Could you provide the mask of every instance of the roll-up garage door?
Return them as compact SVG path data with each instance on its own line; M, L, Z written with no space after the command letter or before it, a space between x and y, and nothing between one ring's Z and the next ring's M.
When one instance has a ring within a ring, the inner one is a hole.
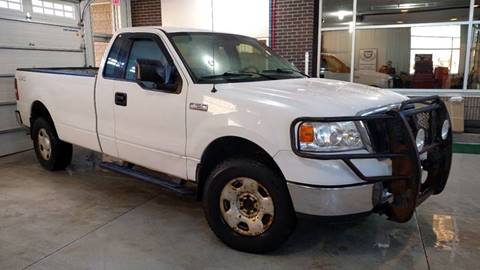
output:
M81 30L78 25L79 19L79 1L52 1L30 0L0 0L0 156L17 152L31 148L31 143L25 131L17 125L14 114L16 101L14 91L14 73L17 68L46 67L79 67L85 65L85 55Z

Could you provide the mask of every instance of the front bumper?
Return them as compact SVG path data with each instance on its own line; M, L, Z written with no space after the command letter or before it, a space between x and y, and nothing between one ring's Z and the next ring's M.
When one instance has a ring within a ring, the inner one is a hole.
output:
M371 184L347 187L335 187L331 188L327 187L322 187L308 186L291 182L287 182L287 186L296 212L312 215L321 216L342 216L368 212L372 211L373 207L373 185Z
M444 121L450 121L446 106L437 96L425 98L418 98L405 101L398 106L350 117L306 118L299 118L292 123L291 130L292 149L295 154L303 158L327 161L341 161L359 179L359 183L348 186L349 190L345 191L323 187L315 187L315 191L290 185L289 186L295 208L299 212L305 211L316 212L310 209L312 205L307 202L301 197L308 197L313 201L317 201L317 208L323 209L326 207L335 209L316 211L317 214L330 213L351 214L358 211L357 207L365 210L369 201L371 207L380 212L386 213L392 220L403 222L410 220L416 207L432 194L437 194L443 191L447 181L450 169L452 156L452 133L450 129L447 138L441 139L441 128ZM372 149L367 153L348 153L322 154L301 152L296 144L297 140L298 128L302 122L339 122L348 121L363 122L368 131ZM357 164L361 160L390 161L391 165L391 173L372 176L366 174ZM426 139L425 146L419 151L416 146L415 137L420 127L426 131ZM393 202L376 199L374 193L374 187L381 193L392 194ZM422 180L422 174L426 174L426 180ZM314 196L326 196L325 200ZM352 204L352 200L356 201L360 206ZM308 210L299 210L304 207Z

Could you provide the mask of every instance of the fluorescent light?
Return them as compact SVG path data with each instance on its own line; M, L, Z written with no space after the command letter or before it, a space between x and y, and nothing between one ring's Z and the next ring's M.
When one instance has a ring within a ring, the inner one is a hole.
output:
M459 19L457 18L451 18L450 21L457 21Z
M410 10L406 9L402 9L401 11L402 13L406 13Z
M351 11L340 10L336 12L331 13L333 14L331 15L338 17L339 20L344 20L345 16L349 16L353 15L353 12Z
M395 23L400 24L405 23L402 21L398 21Z

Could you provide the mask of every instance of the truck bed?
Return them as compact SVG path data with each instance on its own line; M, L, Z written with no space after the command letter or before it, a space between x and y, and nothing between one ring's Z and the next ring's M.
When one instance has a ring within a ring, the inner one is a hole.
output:
M54 68L20 68L16 70L21 71L32 72L47 73L65 75L79 76L94 77L95 77L98 72L98 68L88 67L56 67Z
M96 75L98 72L97 68L67 67L62 68L31 68L17 69L16 75L18 88L19 98L17 102L17 108L21 114L22 118L27 120L31 117L32 104L39 103L48 109L50 115L54 122L57 133L61 140L94 150L98 150L99 146L96 134L95 91ZM24 121L28 126L30 121Z

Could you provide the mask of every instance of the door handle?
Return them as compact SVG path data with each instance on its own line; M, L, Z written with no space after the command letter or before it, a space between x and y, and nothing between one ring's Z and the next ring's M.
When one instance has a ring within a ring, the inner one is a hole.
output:
M115 104L119 106L127 106L127 95L126 93L116 92L115 95Z

